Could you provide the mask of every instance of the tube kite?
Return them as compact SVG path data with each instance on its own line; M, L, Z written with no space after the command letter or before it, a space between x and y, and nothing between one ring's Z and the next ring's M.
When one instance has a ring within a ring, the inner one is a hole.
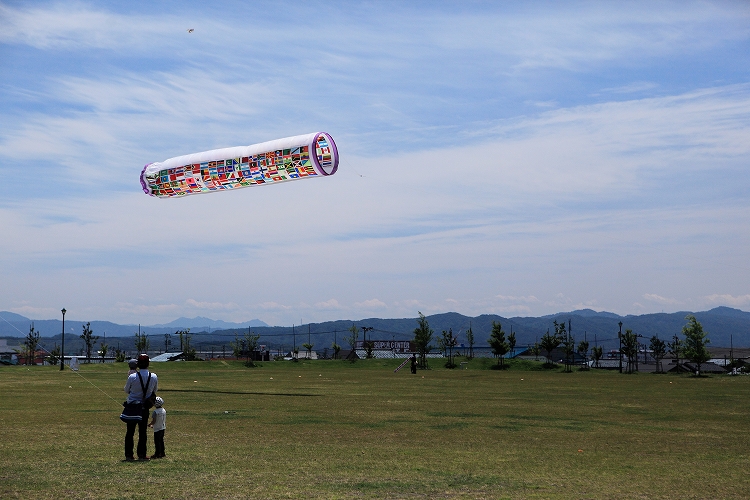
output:
M336 146L331 136L323 131L309 134L274 140L254 145L225 148L175 157L164 161L147 164L141 172L140 180L144 192L151 196L167 198L234 189L258 185L275 184L286 181L332 175L337 171L339 159Z

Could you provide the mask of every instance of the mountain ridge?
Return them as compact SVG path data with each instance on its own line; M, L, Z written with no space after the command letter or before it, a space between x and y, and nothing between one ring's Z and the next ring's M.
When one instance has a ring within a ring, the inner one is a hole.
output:
M589 309L584 309L536 317L503 317L492 313L472 317L453 312L442 313L426 316L434 333L433 346L443 330L452 330L459 338L459 343L467 344L466 332L470 326L474 334L476 347L485 347L494 322L500 322L506 334L516 333L517 347L526 347L541 339L545 332L553 329L553 321L570 323L576 342L586 339L592 344L602 345L609 349L617 345L621 321L623 334L628 329L642 336L644 343L654 336L667 340L680 333L686 323L685 316L692 313L701 322L711 341L711 346L750 346L750 312L723 306L706 311L698 312L655 313L623 316L604 311L598 312ZM323 350L335 342L347 349L345 338L351 325L372 328L367 337L376 340L406 340L412 338L416 322L414 318L366 318L358 320L341 319L292 327L264 326L250 326L261 338L261 343L286 348L309 340ZM155 347L162 344L161 336L167 338L183 326L158 326L120 325L104 321L91 321L91 328L101 341L117 341L129 346L136 332L147 334ZM0 312L0 337L24 338L32 321L43 338L60 341L61 320L32 320L19 315L23 321L8 321L6 312ZM190 327L196 345L221 346L249 331L244 324L223 322L233 327L205 329ZM78 342L83 322L66 319L66 344ZM179 318L170 324L180 324Z

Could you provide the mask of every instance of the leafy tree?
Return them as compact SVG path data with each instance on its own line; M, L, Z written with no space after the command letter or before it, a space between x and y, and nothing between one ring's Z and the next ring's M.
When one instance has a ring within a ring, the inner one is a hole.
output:
M239 336L238 332L235 331L235 340L229 343L234 357L239 360L243 354L244 348L244 342Z
M427 369L427 360L426 355L431 348L430 342L432 341L434 332L430 327L426 317L420 312L418 312L419 316L418 320L418 326L414 331L414 337L413 341L416 345L419 356L419 367L422 369Z
M572 372L572 365L574 364L575 352L575 341L572 335L569 334L562 338L564 339L562 343L563 347L563 351L565 355L565 372Z
M447 331L443 330L441 338L440 337L439 342L444 351L447 351L449 360L445 366L448 368L453 368L456 366L453 362L453 356L452 352L457 344L457 337L453 333L451 328Z
M627 358L627 368L626 366L627 373L633 373L635 364L635 356L637 356L637 348L638 346L637 335L633 333L631 329L627 329L624 335L622 335L622 352Z
M190 328L186 328L185 330L178 330L175 334L179 336L183 354L183 359L186 361L195 361L197 358L197 352L195 348L191 346Z
M148 351L150 342L148 338L145 333L135 332L135 348L138 354L145 353Z
M535 360L538 360L538 358L541 352L541 348L539 342L535 342L530 348L530 350L531 354L535 356Z
M467 342L469 346L469 354L468 358L473 360L473 345L475 344L475 340L473 332L471 325L467 331Z
M92 350L96 342L100 337L93 335L93 332L90 327L90 322L87 322L87 324L83 325L83 333L79 336L85 342L86 356L87 362L90 363Z
M46 359L49 364L54 365L56 366L59 361L60 361L61 355L61 350L59 345L55 344L54 348L52 349Z
M512 331L511 332L508 336L507 340L511 354L512 357L515 354L514 351L516 344L516 333Z
M121 351L119 348L115 350L115 361L118 362L123 362L126 360L126 356L124 351Z
M697 365L697 371L696 375L700 375L700 365L710 360L710 354L706 346L710 341L700 322L693 315L689 315L685 318L689 323L682 327L682 332L685 337L684 346L684 356L689 360Z
M344 339L350 346L352 352L354 352L356 347L357 339L358 341L359 330L355 323L347 330L350 332L350 335L344 337ZM357 359L353 356L351 356L351 362L353 362Z
M553 322L555 333L555 335L563 346L563 351L565 355L565 371L570 373L571 358L574 352L574 344L570 336L566 331L565 322L559 323L555 320Z
M556 336L561 339L561 342L566 336L566 329L565 324L564 322L560 323L559 323L555 320L553 322L555 333Z
M679 372L679 361L683 351L683 343L681 339L676 335L674 335L671 342L667 344L669 351L672 355L677 367L677 371Z
M601 346L597 346L592 349L592 355L594 359L595 363L595 365L598 369L600 359L602 359L603 355L603 347Z
M367 359L372 359L373 357L374 342L370 340L363 340L363 347L365 350ZM364 334L363 337L364 339Z
M493 321L492 326L492 331L488 341L491 347L493 353L498 359L498 366L504 367L504 355L508 353L510 349L509 345L505 337L505 334L500 323Z
M664 357L666 353L666 343L658 338L657 336L653 336L650 341L650 347L653 356L656 362L657 367L656 372L661 374L662 370L662 365L661 361Z
M577 349L578 354L584 359L584 361L586 368L588 368L587 357L588 352L589 348L589 342L585 340L583 340L579 342Z
M311 359L311 351L313 347L313 344L309 343L305 343L301 346L305 348L308 354L307 357L307 359Z
M334 359L338 359L338 356L341 349L341 346L334 342L331 346L334 352Z
M30 326L30 330L25 339L23 344L25 349L24 350L26 354L26 365L36 365L36 355L37 347L40 341L40 333L35 330L33 323Z
M551 355L552 351L558 347L561 343L561 339L557 335L551 334L548 330L541 340L539 344L542 349L546 351L546 357L548 366L553 364Z
M258 347L258 343L260 335L250 331L248 327L248 332L244 334L244 341L247 348L247 360L245 364L248 367L254 367L255 365L251 358L252 354L256 351ZM309 348L312 349L312 344Z
M374 327L368 327L365 326L361 327L363 334L363 347L366 353L366 359L372 359L373 357L374 343L368 335L368 331L372 331Z
M106 356L109 349L109 346L103 342L101 343L100 344L100 350L101 362L104 363L105 359Z

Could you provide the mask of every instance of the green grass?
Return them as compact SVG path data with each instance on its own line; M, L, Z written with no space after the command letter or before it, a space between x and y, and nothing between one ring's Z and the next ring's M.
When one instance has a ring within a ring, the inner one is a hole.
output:
M250 369L233 362L153 364L167 411L166 459L142 463L122 463L125 425L118 420L127 365L83 365L79 374L50 367L0 367L0 498L407 498L744 498L750 484L750 377L715 376L701 379L686 376L545 370L533 363L513 364L506 370L487 370L493 360L472 360L467 370L431 369L411 376L407 368L394 375L396 361L365 360L352 364L344 361L272 362ZM154 443L149 435L149 455Z

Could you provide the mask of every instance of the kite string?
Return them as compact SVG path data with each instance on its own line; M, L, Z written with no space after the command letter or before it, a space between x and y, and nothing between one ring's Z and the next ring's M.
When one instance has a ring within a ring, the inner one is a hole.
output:
M8 321L8 320L1 316L0 315L0 319L1 319L7 323L16 330L23 335L25 334L13 324ZM40 342L38 345L37 343L38 348L48 353L48 355L52 353L44 347Z
M119 405L122 403L116 400L107 393L85 377L77 370L71 370L86 381L94 387L104 394L110 399Z
M94 384L76 370L74 370L74 374L75 373L85 380L90 384L116 403L120 404L119 402L110 396L110 395ZM24 333L17 328L17 327L5 319L4 317L0 316L0 318L18 331L22 334ZM39 347L48 353L52 354L46 349L43 346L39 345ZM64 364L64 357L62 361Z
M5 317L0 316L0 320L1 319L7 323L15 329L20 333L23 335L24 335L24 332L23 332L14 325L4 318Z

